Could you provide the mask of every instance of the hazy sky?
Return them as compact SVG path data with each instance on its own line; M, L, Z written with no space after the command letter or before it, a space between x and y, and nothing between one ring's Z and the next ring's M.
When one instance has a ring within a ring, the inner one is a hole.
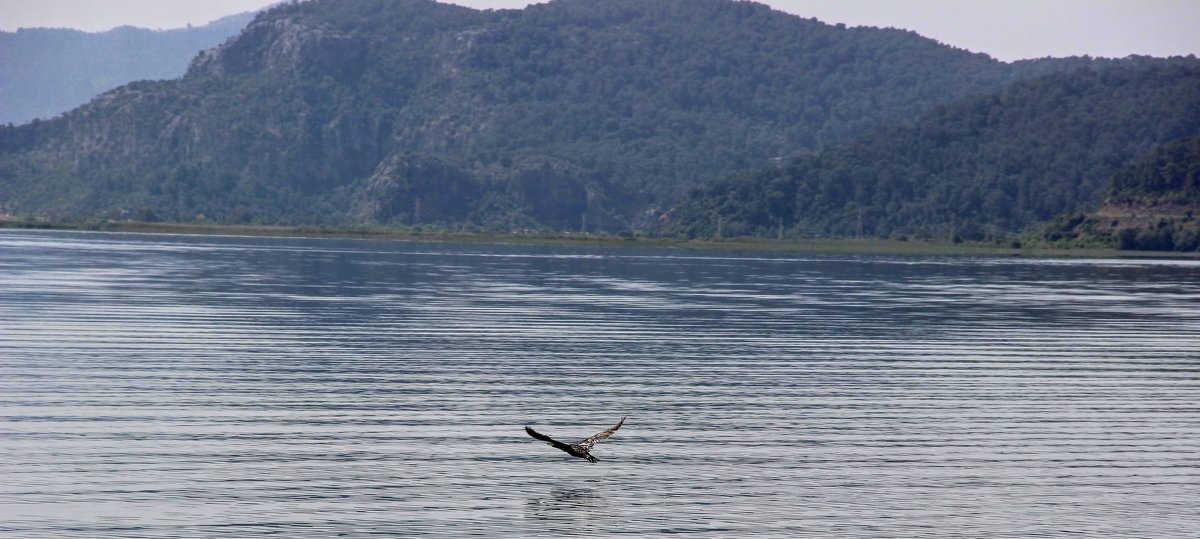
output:
M874 26L904 28L957 47L983 52L1003 60L1052 56L1084 55L1122 57L1133 53L1159 56L1200 54L1200 0L763 0L774 8L798 15L851 26ZM199 25L228 14L262 8L275 0L0 0L0 30L10 31L20 27L62 27L98 31L125 24L151 28L174 28L190 24ZM523 7L531 2L520 0L455 0L451 3L480 8Z

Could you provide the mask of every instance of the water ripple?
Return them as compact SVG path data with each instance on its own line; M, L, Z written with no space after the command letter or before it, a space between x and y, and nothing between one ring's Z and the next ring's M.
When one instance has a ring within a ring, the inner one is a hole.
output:
M1193 536L1200 523L1200 339L1200 265L1186 261L1095 261L751 255L665 251L0 231L0 537L152 537L579 536L684 533L700 536L863 537ZM589 435L624 415L631 417L616 437L596 447L597 465L572 459L524 436L522 424L565 438Z

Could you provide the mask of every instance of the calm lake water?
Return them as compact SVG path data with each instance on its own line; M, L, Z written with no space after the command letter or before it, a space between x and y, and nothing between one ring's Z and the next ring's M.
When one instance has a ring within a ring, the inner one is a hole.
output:
M706 252L2 231L0 246L0 537L145 537L588 536L684 533L700 536L878 537L1196 536L1200 519L1200 264L1188 261L1063 260L742 254ZM524 424L562 439L582 439L623 417L623 429L593 449L599 464L574 459L524 435Z

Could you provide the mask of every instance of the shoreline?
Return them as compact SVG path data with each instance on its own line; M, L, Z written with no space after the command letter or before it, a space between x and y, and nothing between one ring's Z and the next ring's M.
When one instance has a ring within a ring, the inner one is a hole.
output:
M1200 260L1200 252L1126 251L1113 248L1032 246L1018 248L978 242L954 243L874 238L804 238L798 239L736 238L701 240L596 234L534 232L524 233L479 233L399 230L380 227L343 227L154 223L130 221L116 221L97 223L53 223L33 221L0 220L0 230L45 230L159 234L340 239L386 241L429 242L645 248L664 248L792 253L932 256L975 256L1053 258L1148 258Z

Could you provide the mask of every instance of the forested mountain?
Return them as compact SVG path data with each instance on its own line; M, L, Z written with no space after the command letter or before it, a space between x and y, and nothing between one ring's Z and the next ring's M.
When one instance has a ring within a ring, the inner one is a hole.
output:
M1062 214L1096 208L1103 199L1113 174L1130 160L1157 145L1200 132L1200 68L1179 65L1142 68L1086 69L1019 82L998 93L936 108L910 126L882 128L847 143L752 174L727 178L699 189L671 215L666 228L669 233L710 237L721 227L723 235L858 235L980 239L1019 230Z
M1166 204L1195 205L1200 204L1200 134L1159 146L1149 154L1133 162L1114 176L1106 204L1115 205L1137 205Z
M253 17L253 12L223 18L203 26L157 31L126 26L103 32L91 33L67 29L32 28L0 33L0 123L22 124L36 118L49 118L77 107L104 92L131 81L178 78L184 74L191 58L204 49L214 47L240 31Z
M1043 228L1043 238L1050 241L1087 244L1104 243L1123 249L1193 251L1200 250L1200 134L1155 147L1153 151L1134 160L1114 175L1104 204L1097 211L1064 214Z
M909 123L935 106L997 91L1022 78L1085 66L1088 70L1173 63L1146 58L1099 62L1084 58L1006 64L902 31L834 26L781 13L758 4L720 0L557 0L520 10L480 11L423 0L315 0L281 5L259 16L236 38L196 58L182 80L135 83L113 91L58 119L0 130L0 209L16 215L68 219L109 216L190 221L201 215L217 221L308 224L373 223L497 228L653 230L683 193L694 186L795 155L814 152L883 126Z

